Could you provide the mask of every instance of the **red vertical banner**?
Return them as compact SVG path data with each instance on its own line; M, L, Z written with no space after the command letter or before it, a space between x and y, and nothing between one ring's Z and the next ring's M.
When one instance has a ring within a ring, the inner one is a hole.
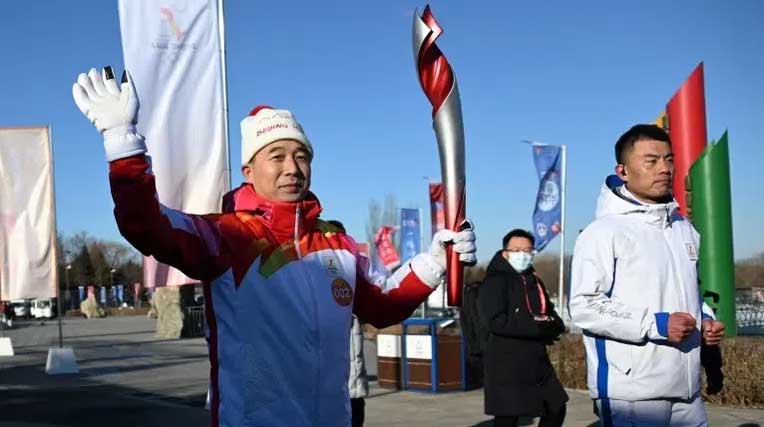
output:
M687 216L687 207L685 181L691 166L703 151L707 143L703 63L700 63L667 104L666 111L668 118L668 124L674 158L675 171L673 179L673 193L680 207L680 214Z
M377 256L388 271L390 271L400 265L400 258L393 243L391 236L394 231L394 228L390 226L382 226L376 234L374 240Z
M431 225L432 235L445 228L444 194L442 183L429 183L430 208L431 214Z
M91 297L95 298L95 287L91 285L87 287L87 294L88 298Z

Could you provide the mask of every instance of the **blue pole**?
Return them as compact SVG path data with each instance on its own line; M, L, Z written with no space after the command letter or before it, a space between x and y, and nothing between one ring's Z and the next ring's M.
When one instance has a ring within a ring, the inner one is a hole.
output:
M431 388L433 392L438 392L438 363L437 340L437 330L436 325L434 319L430 324L431 346Z

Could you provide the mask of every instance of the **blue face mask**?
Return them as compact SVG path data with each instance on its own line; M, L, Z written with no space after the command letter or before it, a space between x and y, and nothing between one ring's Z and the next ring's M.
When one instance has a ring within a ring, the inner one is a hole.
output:
M531 253L523 252L510 252L508 256L508 261L511 266L518 272L522 272L528 269L532 265L533 256Z

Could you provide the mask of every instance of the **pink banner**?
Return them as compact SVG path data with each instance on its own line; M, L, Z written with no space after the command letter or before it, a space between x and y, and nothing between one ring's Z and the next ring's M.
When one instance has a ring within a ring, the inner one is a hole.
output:
M378 257L388 271L390 271L400 265L400 258L393 243L391 236L394 231L394 227L390 226L381 226L375 236L374 241L377 254Z

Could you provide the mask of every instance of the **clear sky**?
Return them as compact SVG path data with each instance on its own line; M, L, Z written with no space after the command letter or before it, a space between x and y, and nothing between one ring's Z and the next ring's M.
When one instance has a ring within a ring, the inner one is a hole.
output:
M476 224L480 261L487 261L499 247L501 236L512 227L529 228L537 184L529 146L518 141L529 139L568 146L568 251L578 231L591 221L599 188L614 166L613 143L621 133L636 122L651 122L700 60L705 63L708 136L716 140L729 128L735 253L737 259L764 251L764 175L760 168L764 153L764 2L758 0L601 2L450 1L432 3L433 12L445 31L438 43L455 70L461 91L466 134L468 214ZM239 164L239 121L258 103L291 109L306 129L315 149L313 189L324 205L324 217L342 219L351 234L363 241L369 199L395 195L400 207L428 207L424 176L439 177L439 164L428 102L418 86L411 49L411 20L414 9L425 5L411 1L357 2L276 2L232 0L225 1L232 164ZM79 72L110 64L122 70L122 54L116 1L5 1L0 16L0 126L51 125L53 133L58 229L67 235L83 230L99 238L121 240L114 221L101 138L77 109L71 98L71 86ZM559 250L557 238L546 251ZM234 170L235 184L241 176Z

